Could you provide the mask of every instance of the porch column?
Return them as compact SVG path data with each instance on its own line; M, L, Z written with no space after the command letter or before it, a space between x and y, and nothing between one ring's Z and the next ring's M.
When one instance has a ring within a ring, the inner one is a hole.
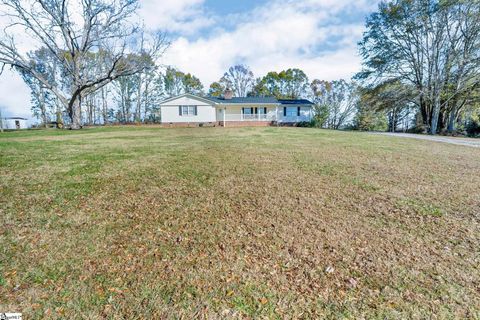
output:
M278 117L279 119L278 114L278 105L276 105L276 110L275 108L276 113L275 111L275 118L276 124L278 127Z
M226 127L226 107L224 107L223 112L223 127Z

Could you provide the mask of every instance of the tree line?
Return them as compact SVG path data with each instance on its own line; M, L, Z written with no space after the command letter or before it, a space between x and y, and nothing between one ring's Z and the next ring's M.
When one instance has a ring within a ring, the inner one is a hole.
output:
M315 105L315 118L310 125L330 129L388 130L392 131L405 130L430 133L467 131L474 134L480 134L480 0L391 0L381 2L377 10L367 18L366 27L359 49L363 61L361 70L350 80L327 81L320 79L310 80L304 71L297 68L270 72L257 78L247 65L233 65L216 81L205 88L197 76L172 67L165 67L158 64L159 59L168 48L169 42L163 32L148 32L133 19L138 8L138 0L74 0L70 1L38 0L30 4L21 0L0 0L0 4L10 21L0 39L0 63L19 72L31 91L33 113L44 125L53 121L77 129L87 124L158 122L158 106L163 99L184 93L220 97L228 87L239 97L252 96L265 97L270 96L285 99L310 99ZM37 43L37 49L26 52L21 50L15 34L24 31Z

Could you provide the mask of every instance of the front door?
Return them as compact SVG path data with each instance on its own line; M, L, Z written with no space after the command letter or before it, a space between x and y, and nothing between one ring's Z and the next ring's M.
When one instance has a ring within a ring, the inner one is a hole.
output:
M20 121L19 120L15 120L15 126L17 130L20 129Z

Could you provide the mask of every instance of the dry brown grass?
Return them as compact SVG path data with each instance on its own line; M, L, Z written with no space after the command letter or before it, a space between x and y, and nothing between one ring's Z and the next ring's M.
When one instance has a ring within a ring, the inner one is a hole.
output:
M418 318L480 318L480 193L480 150L458 146L361 134L294 128L207 128L191 129L111 128L69 132L50 131L0 134L0 311L21 311L26 318L219 318Z

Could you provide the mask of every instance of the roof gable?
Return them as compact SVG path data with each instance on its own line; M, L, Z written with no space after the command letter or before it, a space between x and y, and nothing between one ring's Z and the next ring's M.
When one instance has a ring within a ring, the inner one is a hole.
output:
M172 97L171 97L161 102L160 105L167 105L171 102L182 98L188 98L190 99L199 101L204 103L208 105L213 105L216 103L215 102L209 99L204 98L199 96L187 93L176 96Z

